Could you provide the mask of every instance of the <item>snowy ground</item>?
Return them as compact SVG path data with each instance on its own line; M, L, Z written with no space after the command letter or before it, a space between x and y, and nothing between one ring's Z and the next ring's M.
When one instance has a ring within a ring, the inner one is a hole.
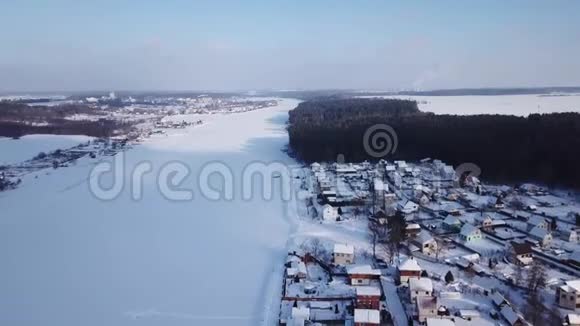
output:
M203 126L179 130L170 130L169 134L153 137L125 153L125 171L130 172L139 162L150 161L155 171L144 176L143 199L135 202L130 195L131 187L127 184L118 198L104 202L92 196L88 186L89 171L95 163L89 158L80 159L75 166L31 174L19 189L0 194L0 256L2 260L0 290L0 325L7 325L216 325L274 325L278 314L268 309L279 304L281 277L287 242L291 230L295 206L282 201L278 192L272 200L263 200L259 183L254 186L256 196L249 200L243 200L240 194L242 169L251 161L294 163L281 149L288 141L284 125L288 111L297 105L297 101L283 100L277 107L231 115L212 115ZM234 200L215 200L204 198L199 191L197 173L208 163L218 161L230 167L234 174ZM156 172L165 164L176 160L187 164L192 173L180 186L194 190L194 200L185 202L176 202L166 199L157 188ZM128 172L123 179L131 179Z
M0 137L0 165L15 164L31 159L41 152L47 153L59 149L66 149L88 141L92 139L92 137L77 135L28 135L17 139Z
M421 111L430 112L441 114L473 115L478 114L503 114L523 116L533 113L576 112L580 112L580 94L572 94L567 96L514 95L494 96L388 96L385 98L390 98L409 99L416 100Z

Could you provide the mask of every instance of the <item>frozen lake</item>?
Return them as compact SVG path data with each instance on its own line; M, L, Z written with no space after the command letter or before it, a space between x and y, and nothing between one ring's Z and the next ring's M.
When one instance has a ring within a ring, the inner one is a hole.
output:
M382 98L388 98L409 99L417 101L420 110L440 114L468 115L487 114L496 114L526 116L533 113L576 112L580 112L580 94L572 94L567 96L516 95L490 96L407 96L403 95L399 96L379 96ZM366 97L374 97L372 96L363 96Z
M127 184L118 198L107 202L94 197L88 188L89 171L95 163L86 157L73 166L41 173L37 178L25 179L21 188L0 194L0 256L2 260L0 288L0 325L209 325L260 325L273 316L265 308L280 295L279 274L291 225L291 210L278 194L271 200L262 199L261 194L244 201L240 195L240 176L246 164L257 161L293 163L280 149L288 142L284 126L288 111L298 105L297 101L283 100L278 107L238 114L209 116L204 125L184 130L172 130L170 136L157 136L127 152L125 156L125 171L130 171L141 162L149 161L155 170L143 178L143 199L136 201L131 198L131 187ZM212 200L201 195L196 180L203 165L219 160L234 172L234 200ZM192 173L180 186L193 189L194 200L179 202L166 199L157 185L155 172L170 161L185 162Z
M88 141L92 139L92 137L77 135L27 135L17 139L0 137L0 165L13 164L25 161L31 159L41 152L47 153L59 149L66 149Z

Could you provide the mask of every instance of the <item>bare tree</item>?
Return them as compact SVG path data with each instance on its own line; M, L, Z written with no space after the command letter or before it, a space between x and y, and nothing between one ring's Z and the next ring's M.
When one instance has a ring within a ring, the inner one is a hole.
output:
M524 314L527 321L534 325L545 325L544 320L545 322L544 315L546 314L547 310L543 303L539 293L530 293L526 302L524 309Z
M533 295L538 294L539 290L545 287L546 283L547 275L544 267L541 263L536 260L534 260L530 269L527 276L527 283L528 291Z
M514 284L517 286L523 286L524 281L523 276L523 267L521 264L517 264L513 275Z
M439 238L435 238L437 244L436 255L436 259L439 260L439 258L440 254L448 249L448 243L443 239Z
M514 215L517 210L523 210L525 206L522 200L519 196L515 196L510 200L509 205L514 211Z
M314 257L321 258L322 254L324 250L322 243L319 238L313 238L310 243L310 247L311 253Z

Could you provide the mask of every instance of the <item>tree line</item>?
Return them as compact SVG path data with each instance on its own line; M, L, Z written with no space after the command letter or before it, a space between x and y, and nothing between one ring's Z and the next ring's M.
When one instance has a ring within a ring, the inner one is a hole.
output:
M416 101L393 99L328 99L303 102L289 114L288 130L290 139L290 153L303 162L326 161L335 161L339 154L344 155L345 159L352 162L377 159L366 152L363 142L365 133L372 125L387 124L395 130L399 142L396 151L384 158L390 160L396 159L419 160L428 157L441 159L455 166L467 162L476 164L482 169L482 177L497 182L519 182L532 181L557 186L580 188L580 113L531 114L527 117L504 115L474 115L470 116L440 115L419 111Z
M29 134L55 134L84 135L96 137L109 137L117 134L126 133L133 128L134 123L132 123L106 118L106 113L94 109L84 105L71 104L55 106L30 106L21 103L7 102L0 102L0 137L6 137L17 138ZM77 114L82 114L94 116L100 119L92 120L70 120L65 118Z

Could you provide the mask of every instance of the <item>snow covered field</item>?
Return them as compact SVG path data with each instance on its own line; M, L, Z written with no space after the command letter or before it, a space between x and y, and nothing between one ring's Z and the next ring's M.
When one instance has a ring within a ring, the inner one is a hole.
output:
M481 114L502 114L524 116L534 113L575 112L580 112L580 94L572 94L568 96L515 95L493 96L387 96L382 98L412 99L417 101L420 111L431 112L438 114L472 115Z
M66 149L88 141L92 139L92 137L77 135L29 135L16 139L0 137L0 165L14 164L31 159L42 151L46 153L58 149Z
M135 202L131 197L131 187L127 183L118 199L103 202L92 195L88 186L89 171L95 162L89 158L80 159L74 166L27 175L24 184L16 190L0 194L0 255L2 259L0 289L0 325L217 325L274 325L277 317L276 312L268 310L272 302L279 305L281 268L286 255L286 245L291 227L294 206L283 202L278 193L272 200L263 200L259 184L255 185L256 194L251 200L243 200L240 195L242 170L251 161L294 163L281 149L288 142L284 125L288 111L298 105L297 101L283 99L277 107L237 114L207 116L204 125L192 128L169 131L169 136L159 135L125 153L125 171L131 171L139 162L150 161L154 171L143 178L143 199ZM231 168L234 174L234 200L215 200L204 198L198 189L197 174L208 162L220 161ZM155 172L170 161L185 162L190 170L190 176L179 186L194 190L194 200L177 202L166 199L158 189ZM127 172L124 181L131 179Z

